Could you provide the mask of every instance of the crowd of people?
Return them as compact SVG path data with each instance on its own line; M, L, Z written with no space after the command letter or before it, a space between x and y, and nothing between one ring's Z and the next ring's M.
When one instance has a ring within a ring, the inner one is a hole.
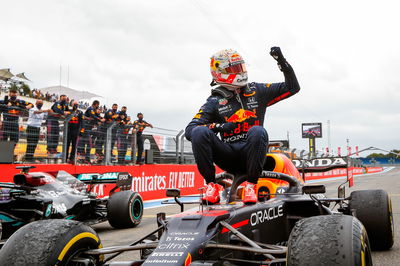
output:
M31 92L33 98L38 99L44 100L50 102L56 102L58 98L58 94L46 92L47 93L43 93L41 90L37 89L32 89Z
M0 140L5 141L12 141L16 144L19 140L20 127L19 122L21 116L28 116L26 131L27 141L25 160L29 162L34 161L34 155L40 136L40 130L44 121L47 129L47 152L50 157L54 157L58 154L58 150L60 135L60 121L63 120L67 129L67 144L66 148L67 154L67 162L72 163L78 162L90 165L93 161L102 162L106 148L107 131L111 132L111 151L117 146L117 158L118 164L126 164L125 158L128 148L131 147L133 134L136 134L137 154L136 164L143 164L143 138L142 133L146 127L154 127L144 120L142 112L137 114L137 119L133 122L127 112L127 107L123 106L118 110L118 104L113 104L111 109L107 109L105 105L101 106L99 100L94 100L90 106L82 107L81 103L75 100L69 100L66 95L60 95L58 99L52 105L50 109L43 109L43 99L39 96L34 104L36 105L17 98L17 90L10 90L8 95L2 100L0 100L0 113L3 119L0 122ZM92 161L91 151L95 147L95 159ZM35 91L35 93L40 93L40 91Z

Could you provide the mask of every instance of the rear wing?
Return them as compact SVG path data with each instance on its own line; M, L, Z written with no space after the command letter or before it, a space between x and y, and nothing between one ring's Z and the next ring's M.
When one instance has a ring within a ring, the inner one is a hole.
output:
M327 158L301 159L293 159L292 161L293 163L302 175L303 181L305 181L305 174L308 173L325 172L336 169L342 168L346 168L347 178L347 182L349 182L349 187L353 186L353 173L349 166L349 157L329 157Z

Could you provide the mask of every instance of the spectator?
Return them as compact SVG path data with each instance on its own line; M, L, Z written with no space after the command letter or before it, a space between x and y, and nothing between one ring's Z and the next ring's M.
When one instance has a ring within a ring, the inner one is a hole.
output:
M68 121L67 141L67 145L66 149L67 153L67 161L72 164L76 164L75 163L76 145L78 136L81 128L82 126L83 112L78 109L78 103L79 102L75 101L72 104L72 109L71 116L72 116L69 122ZM71 150L69 153L69 149L72 144L72 146Z
M122 106L121 110L118 112L117 123L117 129L116 134L118 142L117 146L118 154L118 161L120 162L122 159L123 156L123 162L125 157L122 154L124 153L123 149L124 145L124 137L123 131L125 130L125 126L127 122L127 108L126 106Z
M118 106L115 102L112 106L112 109L106 111L105 114L106 127L109 128L115 120L116 123L118 116ZM115 144L117 140L116 134L117 132L117 126L114 126L111 133L111 155L114 148Z
M22 111L31 109L34 105L23 100L17 99L17 92L14 88L9 91L9 95L4 97L4 100L0 100L0 113L3 113L2 136L1 140L6 141L13 141L17 143L19 139L19 117Z
M91 143L91 132L93 128L93 126L99 122L104 122L105 120L98 115L96 111L99 107L99 102L100 101L97 100L93 101L92 106L87 109L84 114L83 126L81 130L81 136L80 141L78 147L78 153L81 155L85 156L83 162L89 164L91 163L90 159Z
M49 110L42 110L43 102L42 100L38 99L36 102L36 106L30 109L29 112L29 117L27 123L27 145L25 159L27 162L33 161L33 157L38 143L40 132L40 128L44 119L47 115L47 113L51 111Z
M145 128L148 126L152 128L153 128L152 124L149 123L144 120L143 121L143 116L142 112L137 114L138 120L134 121L133 126L134 124L134 129L136 133L137 137L136 136L137 142L137 146L138 150L136 164L143 164L142 156L143 152L144 140L142 134Z
M69 114L70 114L67 102L67 98L66 95L61 95L60 100L54 103L51 108L52 112L49 113L47 121L47 150L49 154L56 154L57 150L60 132L59 119L63 118Z
M117 134L118 136L119 147L118 152L118 164L125 164L125 159L128 147L128 143L130 143L129 131L131 127L130 119L131 119L128 115L125 119L121 120L121 122L119 130Z
M92 138L96 140L94 141L95 149L95 153L97 157L98 163L100 163L104 158L104 156L103 149L106 138L107 131L107 127L105 123L99 121L96 126L96 131L92 133ZM96 111L97 115L101 117L102 113L102 108L98 108Z

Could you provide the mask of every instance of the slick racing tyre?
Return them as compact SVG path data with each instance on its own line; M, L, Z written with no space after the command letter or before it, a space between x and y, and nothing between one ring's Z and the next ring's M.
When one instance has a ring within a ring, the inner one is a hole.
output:
M355 211L355 215L363 224L367 231L372 250L388 250L393 246L394 240L394 227L391 200L386 191L382 190L361 190L359 191L353 191L350 196L349 207L350 211Z
M16 266L21 265L80 265L79 262L74 262L74 259L85 259L91 263L90 265L98 265L102 260L102 256L93 256L83 255L82 252L91 249L101 248L101 242L96 232L88 226L80 222L62 219L58 220L53 220L43 220L30 223L16 231L7 241L0 251L0 265Z
M141 221L143 213L143 202L141 197L138 193L130 191L121 191L113 194L109 199L107 205L107 217L109 222L112 227L117 228L129 228L137 226Z
M317 216L303 219L297 222L290 235L288 243L287 266L324 265L368 266L372 264L371 253L367 234L365 229L361 223L355 217L346 215L326 215L322 216Z

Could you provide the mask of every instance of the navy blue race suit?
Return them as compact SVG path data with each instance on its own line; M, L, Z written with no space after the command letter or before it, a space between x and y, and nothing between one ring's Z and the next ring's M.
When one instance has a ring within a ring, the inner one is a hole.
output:
M128 134L130 126L128 125L129 123L126 112L122 111L121 110L118 114L117 121L118 125L117 126L117 132L118 146L117 144L118 150L118 163L120 164L124 164L125 162L125 157L127 152L129 139Z
M76 148L77 139L81 128L82 127L83 113L81 110L77 109L71 112L71 116L72 116L69 122L68 123L67 144L67 158L65 159L69 160L74 161L75 158ZM72 144L71 152L69 152L69 148Z
M51 109L53 113L49 113L48 117L47 118L47 149L48 153L53 154L57 153L57 150L60 132L59 119L69 114L69 110L68 103L63 101L57 101L52 105Z
M100 161L104 155L103 150L106 139L107 129L107 125L104 123L100 122L96 125L96 129L95 132L93 128L92 133L92 139L94 140L95 152L99 159Z
M125 160L127 151L129 146L131 146L131 134L129 134L129 132L132 127L127 120L122 120L117 133L118 139L118 164L125 164Z
M19 118L22 114L23 111L27 109L27 107L33 107L33 104L30 103L23 100L17 99L13 99L15 100L9 99L7 95L4 100L0 100L0 114L3 113L3 121L1 133L1 140L6 141L15 141L15 145L19 140Z
M142 158L144 147L144 140L143 135L142 135L145 128L150 125L149 123L142 119L142 120L139 119L134 121L134 126L137 130L136 136L137 144L137 150L138 148L136 163L142 163L143 159Z
M92 146L91 134L93 129L94 125L100 122L102 118L97 114L96 109L98 109L91 106L84 112L83 123L83 125L80 132L80 137L78 147L78 153L85 156L85 160L86 162L90 162L90 154Z
M111 126L114 121L117 121L118 116L119 116L117 111L115 111L112 109L106 111L104 117L106 121L106 127L107 129ZM111 136L111 155L117 140L117 125L112 129Z
M286 62L285 67L281 69L285 77L285 83L249 83L244 87L234 92L222 87L218 87L212 90L212 94L186 128L185 133L186 138L191 141L194 155L199 171L208 183L215 182L215 168L214 163L222 169L232 173L246 173L249 182L256 183L262 171L268 146L268 136L266 131L263 127L266 108L297 93L300 89L296 76L291 66ZM219 132L221 139L216 136Z

